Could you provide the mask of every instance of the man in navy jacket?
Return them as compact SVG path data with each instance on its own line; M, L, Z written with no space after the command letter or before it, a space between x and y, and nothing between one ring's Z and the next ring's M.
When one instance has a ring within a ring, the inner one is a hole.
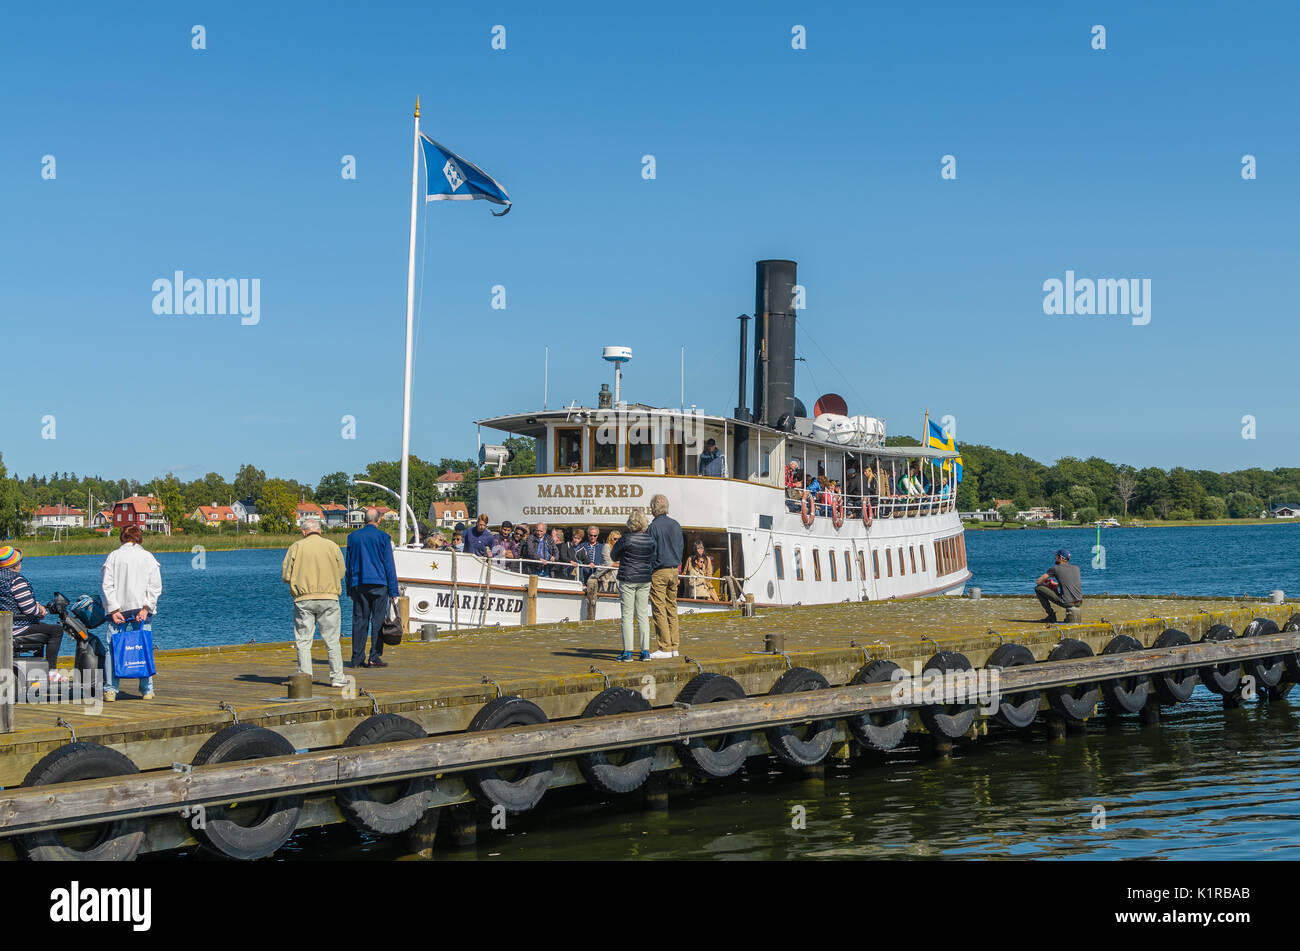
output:
M375 508L366 508L364 527L349 535L346 552L346 580L347 592L353 601L352 642L352 667L385 667L389 665L382 659L383 645L381 629L388 612L389 598L396 598L399 592L391 537L378 527L379 514ZM365 660L368 633L371 641L369 660Z

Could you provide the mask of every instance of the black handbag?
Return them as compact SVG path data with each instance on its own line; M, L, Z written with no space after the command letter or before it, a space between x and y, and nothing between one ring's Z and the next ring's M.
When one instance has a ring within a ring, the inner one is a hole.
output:
M390 599L388 612L386 618L381 627L380 636L384 644L388 646L396 646L401 644L403 633L402 626L397 616L395 601Z

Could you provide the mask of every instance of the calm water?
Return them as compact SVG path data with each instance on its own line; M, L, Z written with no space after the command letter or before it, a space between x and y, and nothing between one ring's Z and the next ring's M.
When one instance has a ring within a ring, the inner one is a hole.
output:
M1140 729L1132 716L1117 725L1091 724L1089 735L1049 744L1040 736L996 731L978 745L961 745L951 762L925 760L915 747L827 768L825 780L806 780L782 770L773 760L753 760L733 779L673 793L669 812L644 811L638 797L607 801L586 788L554 790L536 813L511 817L508 831L481 830L477 848L437 855L454 860L522 859L1048 857L1298 858L1300 806L1300 689L1295 703L1256 703L1225 712L1219 699L1199 686L1192 700L1167 713L1161 727ZM1300 525L1123 530L1102 531L1106 569L1091 568L1095 529L972 532L966 538L974 582L988 593L1026 592L1060 547L1069 548L1083 571L1085 592L1262 596L1275 587L1300 597ZM291 607L278 573L282 551L209 552L206 569L193 569L190 554L161 554L165 590L154 632L162 647L289 639ZM299 833L279 858L393 858L401 853L396 841L372 839L343 826ZM31 558L24 567L43 600L56 588L69 596L98 589L99 556ZM806 829L791 828L795 806L806 808ZM1097 807L1104 809L1105 829L1093 828Z

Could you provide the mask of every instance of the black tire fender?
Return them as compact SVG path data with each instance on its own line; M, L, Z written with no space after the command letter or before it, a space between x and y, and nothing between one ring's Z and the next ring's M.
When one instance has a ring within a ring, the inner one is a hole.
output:
M999 707L994 719L1013 728L1022 729L1030 726L1036 718L1041 701L1041 691L1032 690L1016 694L1000 695L999 700ZM990 656L985 664L985 668L1002 668L1031 665L1037 661L1028 647L1017 644L1001 644Z
M947 738L959 738L970 730L975 718L977 709L976 704L964 703L951 703L939 705L923 706L919 709L920 717L930 733ZM941 671L944 675L946 689L947 674L971 671L972 667L967 657L959 652L941 651L931 657L923 667L923 676L926 671Z
M193 832L201 844L230 858L245 860L255 860L271 855L284 845L296 829L302 810L303 796L283 796L253 803L261 808L250 825L237 820L231 811L235 804L205 807L202 823ZM287 739L271 730L249 724L232 724L211 736L198 751L191 763L196 766L294 754L295 749Z
M1242 666L1240 662L1229 662L1197 668L1198 679L1212 692L1225 696L1233 694L1240 685L1242 674ZM1220 642L1233 640L1236 636L1232 628L1221 624L1215 624L1201 638L1201 643L1212 641Z
M1152 681L1161 704L1172 706L1189 699L1195 688L1197 681L1195 670L1188 668L1164 672L1152 675ZM1191 643L1190 637L1183 631L1175 629L1165 629L1152 644L1152 648L1163 648L1181 646Z
M1101 689L1097 684L1077 683L1046 689L1048 701L1052 709L1061 716L1076 721L1083 721L1090 717L1095 706L1100 701ZM1048 654L1047 661L1071 660L1095 656L1091 647L1085 642L1066 637Z
M846 725L856 740L864 746L883 752L894 749L900 744L907 732L909 717L907 708L895 707L873 712L867 712L846 718ZM850 681L851 685L882 683L894 681L894 671L901 669L896 663L885 659L875 659L863 666Z
M1284 655L1283 659L1290 680L1294 682L1300 682L1300 652L1294 652ZM1283 632L1294 632L1300 629L1300 612L1292 615L1282 627Z
M1276 687L1281 683L1287 672L1286 658L1283 654L1247 659L1242 664L1244 673L1253 677L1259 690ZM1255 618L1242 632L1242 637L1269 636L1281 633L1278 625L1269 618Z
M501 806L508 812L522 812L534 808L548 790L554 767L554 760L543 760L523 764L512 777L502 776L501 768L491 767L471 771L466 778L467 785L477 801L490 807ZM547 716L536 704L517 696L504 696L489 702L480 709L467 728L469 732L549 723Z
M736 732L717 737L694 737L676 744L677 754L684 767L693 774L702 778L722 778L732 775L741 768L750 751L750 732ZM724 675L708 672L699 674L687 683L678 695L676 702L695 705L704 703L743 699L746 695L739 683Z
M390 782L367 786L344 787L336 791L335 799L341 813L350 824L362 831L378 835L393 835L410 829L431 806L435 781L432 776L418 776L395 783ZM429 735L418 723L396 714L383 713L368 717L354 728L344 742L343 747L358 747L423 738ZM395 788L395 795L389 795Z
M72 830L51 830L31 832L16 837L15 846L20 855L32 861L130 861L135 858L144 839L146 824L144 819L118 819L98 826L96 838L88 843L72 845L65 841L64 835ZM140 771L129 758L119 752L95 743L78 742L64 745L52 751L33 766L22 782L22 787L29 787L136 774Z
M803 724L783 724L764 731L772 750L783 763L798 767L813 766L822 761L829 753L834 740L835 725L833 720L822 719ZM788 670L777 679L768 695L776 695L815 690L829 689L829 683L822 674L807 668L795 667Z
M588 783L600 791L610 794L627 794L641 787L651 775L655 758L655 747L648 744L627 749L589 752L577 757L577 766ZM590 701L580 717L586 718L651 711L651 704L640 692L626 687L616 686L607 688Z
M1145 705L1152 689L1149 676L1138 675L1105 681L1100 684L1103 696L1108 706L1124 713L1138 713ZM1103 649L1102 655L1110 655L1135 651L1144 649L1142 643L1130 635L1121 634L1112 638Z

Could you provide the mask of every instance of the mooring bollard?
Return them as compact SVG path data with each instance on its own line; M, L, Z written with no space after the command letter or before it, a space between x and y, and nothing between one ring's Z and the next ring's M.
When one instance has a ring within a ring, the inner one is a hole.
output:
M436 624L427 623L421 625L421 637L422 641L427 642L435 641L437 639L438 627Z
M406 832L406 843L409 853L424 858L432 858L432 850L434 845L441 812L439 808L431 808L426 810L416 824Z
M1065 621L1067 623L1080 623L1083 621L1081 608L1077 607L1067 607Z
M774 654L784 652L784 633L777 633L769 632L764 634L764 652Z
M971 587L968 591L968 597L972 600L980 600L982 593L980 587Z
M1271 591L1270 590L1269 598L1271 604L1283 604L1285 598L1284 591L1280 589L1276 589Z
M751 618L755 616L755 603L753 594L746 594L743 602L741 606L741 612L743 617Z
M286 682L288 699L308 699L312 697L312 678L310 674L299 672L289 677Z

